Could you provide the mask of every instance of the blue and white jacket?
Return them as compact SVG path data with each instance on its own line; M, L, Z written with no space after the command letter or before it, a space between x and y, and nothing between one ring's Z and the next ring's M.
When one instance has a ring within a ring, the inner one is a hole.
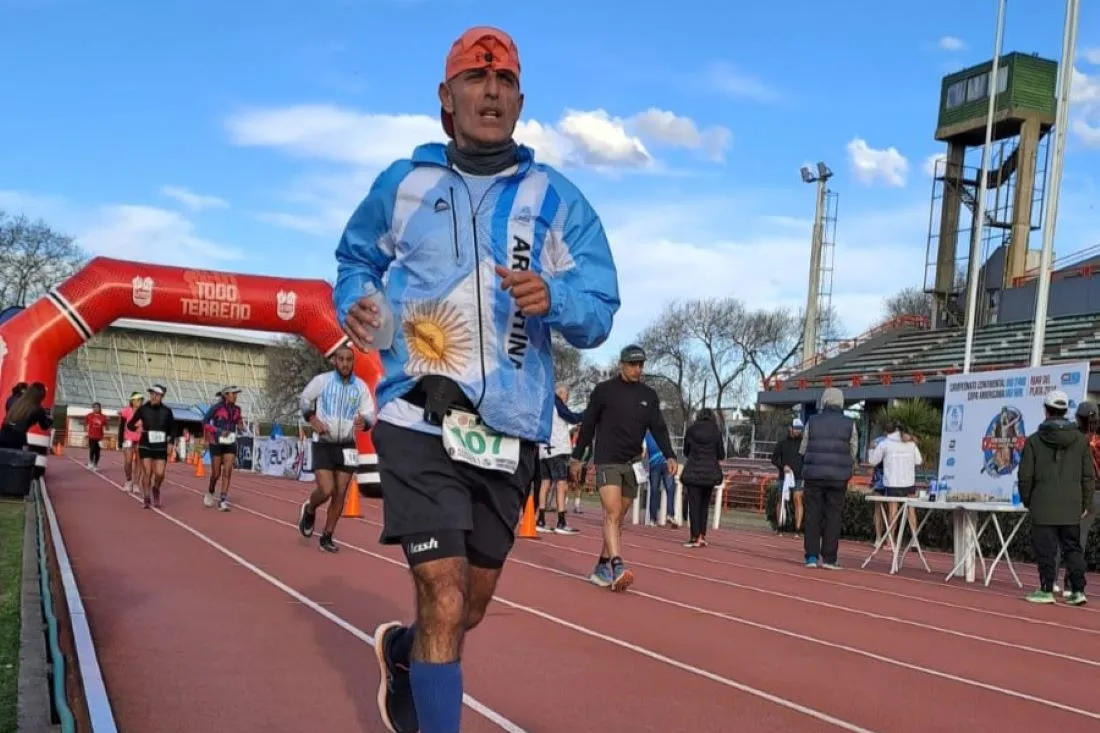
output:
M422 376L437 375L456 381L489 427L504 434L546 444L551 434L555 384L550 335L554 328L575 348L596 348L607 339L620 302L616 269L601 221L578 189L554 168L535 162L532 150L519 145L516 169L497 178L476 201L463 174L450 166L442 144L417 146L411 159L397 161L377 177L369 193L349 220L336 252L339 270L333 298L341 327L350 308L362 297L381 289L394 315L395 335L391 347L380 353L384 374L377 390L380 419L389 420L388 405L407 393ZM548 284L551 306L545 317L523 317L494 270L495 265L538 272ZM408 427L438 433L423 422Z
M354 424L356 417L361 417L367 430L374 425L376 417L375 404L369 387L364 380L353 374L346 380L335 370L319 374L311 380L301 394L298 404L306 421L315 415L329 430L325 435L314 435L314 441L330 443L350 443L355 441L356 433Z

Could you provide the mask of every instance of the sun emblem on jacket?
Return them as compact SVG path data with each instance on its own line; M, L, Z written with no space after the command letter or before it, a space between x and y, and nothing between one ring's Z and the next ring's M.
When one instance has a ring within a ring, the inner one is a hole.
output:
M473 349L473 338L468 320L450 303L440 300L427 300L406 303L402 319L402 328L409 354L407 372L411 374L437 374L457 377L465 370L471 358Z

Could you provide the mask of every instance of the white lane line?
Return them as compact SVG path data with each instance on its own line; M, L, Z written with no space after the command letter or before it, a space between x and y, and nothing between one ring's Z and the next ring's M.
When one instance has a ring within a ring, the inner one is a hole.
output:
M154 507L153 512L166 519L218 551L238 564L308 608L368 645L374 647L374 640L372 636L281 581L188 524ZM463 701L467 707L486 718L508 733L529 733L527 730L488 707L468 694L464 694ZM124 489L121 485L100 473L89 471L103 480L119 489ZM129 498L140 501L137 497L126 494Z
M840 719L823 712L722 676L694 665L685 663L646 648L601 633L537 609L499 596L494 596L494 602L529 614L554 624L619 647L685 672L756 697L852 733L876 733L871 730ZM404 563L344 541L336 540L337 544L377 560L405 569ZM237 504L235 509L296 530L295 524ZM167 480L171 483L194 494L202 493L179 482Z

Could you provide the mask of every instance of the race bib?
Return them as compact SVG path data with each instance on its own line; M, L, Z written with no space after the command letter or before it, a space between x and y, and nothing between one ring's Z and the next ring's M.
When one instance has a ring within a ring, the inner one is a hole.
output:
M450 410L444 418L442 439L445 448L450 458L481 468L510 473L514 473L518 467L520 442L517 438L504 436L490 429L474 414L457 410Z
M123 448L132 448L133 446L133 441L131 440L124 440L123 443Z
M236 433L229 433L218 437L219 444L227 445L235 443L237 439Z
M645 465L640 462L632 463L632 467L637 483L643 483L649 480L648 471Z
M346 466L358 466L359 457L357 448L350 448L348 449L343 449L343 464Z
M149 443L152 444L157 445L166 443L166 434L162 431L149 431L147 434Z

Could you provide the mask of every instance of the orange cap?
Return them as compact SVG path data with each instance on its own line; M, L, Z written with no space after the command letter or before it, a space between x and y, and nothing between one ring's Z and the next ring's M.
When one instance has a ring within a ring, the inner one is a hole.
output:
M512 38L502 30L487 26L480 26L466 30L459 39L454 42L447 56L445 67L445 81L449 81L464 72L473 69L491 69L497 71L511 71L518 79L520 75L520 64L518 50ZM453 138L453 120L450 114L441 109L441 119L444 130L448 136Z

